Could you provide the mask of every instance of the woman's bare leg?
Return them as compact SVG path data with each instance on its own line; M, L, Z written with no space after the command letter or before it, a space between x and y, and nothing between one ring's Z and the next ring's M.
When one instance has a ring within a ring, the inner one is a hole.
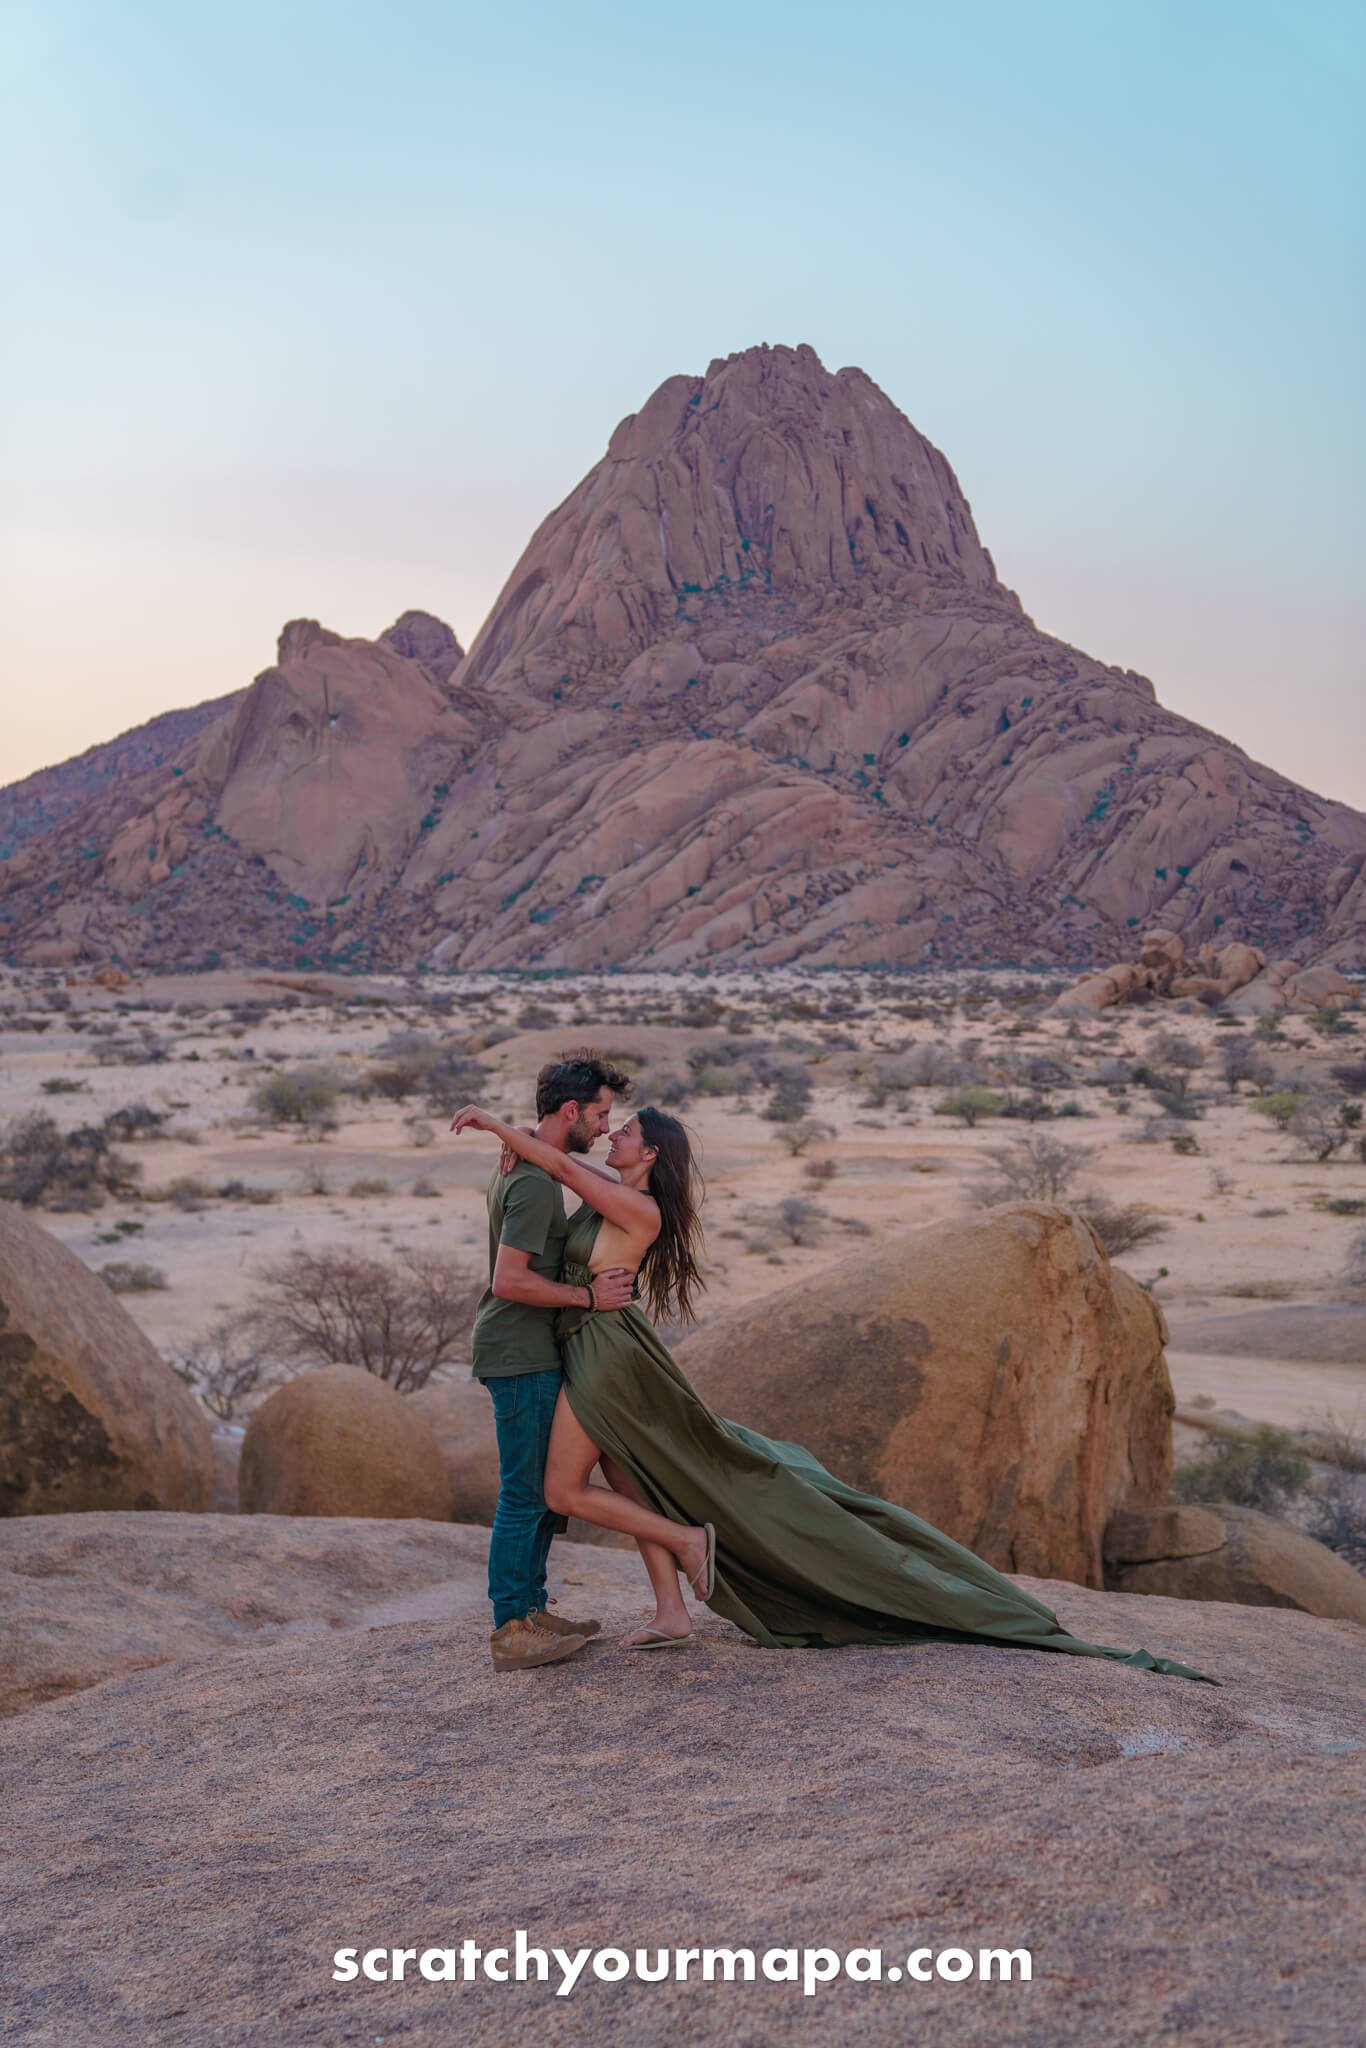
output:
M637 1544L654 1592L656 1604L653 1620L646 1627L665 1634L683 1636L691 1633L691 1620L680 1588L678 1559L666 1546L638 1537ZM632 1476L605 1454L599 1459L602 1473L613 1490L645 1505L644 1497ZM630 1631L623 1641L627 1643L646 1632L642 1629Z
M544 1478L544 1495L551 1512L571 1515L666 1548L677 1561L679 1567L689 1578L699 1574L706 1558L706 1535L701 1527L674 1523L620 1492L590 1485L589 1479L602 1454L575 1417L566 1396L561 1390L554 1415Z

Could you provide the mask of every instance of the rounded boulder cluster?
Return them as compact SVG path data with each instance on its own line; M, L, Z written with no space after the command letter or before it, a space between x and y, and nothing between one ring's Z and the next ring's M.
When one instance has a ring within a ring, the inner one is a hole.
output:
M405 1398L369 1372L349 1365L333 1365L301 1374L273 1392L253 1414L244 1438L238 1478L240 1508L244 1513L450 1520L451 1490L442 1454L430 1429Z

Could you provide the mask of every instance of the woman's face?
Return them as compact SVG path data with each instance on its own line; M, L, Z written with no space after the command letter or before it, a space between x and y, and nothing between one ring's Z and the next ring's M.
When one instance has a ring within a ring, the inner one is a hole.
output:
M644 1141L637 1116L633 1114L615 1131L609 1134L609 1147L606 1164L620 1173L642 1163L651 1163L655 1153Z

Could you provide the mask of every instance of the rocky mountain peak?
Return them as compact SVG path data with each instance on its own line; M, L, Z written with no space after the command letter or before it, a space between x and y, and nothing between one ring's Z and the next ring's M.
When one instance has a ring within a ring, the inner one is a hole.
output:
M997 577L948 462L860 369L827 370L813 349L763 346L667 380L617 428L603 457L533 536L467 657L439 618L409 610L375 641L345 638L306 618L284 627L278 661L213 718L119 743L132 775L55 771L59 790L17 794L10 815L30 823L5 863L0 938L11 955L39 965L91 959L179 964L210 949L298 965L593 968L647 961L663 966L1128 960L1135 934L1155 926L1218 954L1239 940L1277 959L1356 965L1366 924L1366 817L1318 799L1162 707L1149 683L1040 631Z
M464 651L452 629L440 619L422 610L411 609L406 611L387 629L379 635L379 641L406 658L419 661L442 681L447 681L464 659Z
M590 664L638 653L702 610L754 616L780 600L810 608L831 598L898 590L909 605L929 589L989 594L1014 606L976 532L969 506L947 461L860 369L826 370L813 349L764 346L712 361L704 377L672 376L614 431L606 456L536 533L472 648L464 681L484 686L498 672L512 684L542 688L566 644Z
M301 618L285 622L277 641L277 664L281 667L305 657L316 647L337 646L341 645L341 636L323 627L318 620Z

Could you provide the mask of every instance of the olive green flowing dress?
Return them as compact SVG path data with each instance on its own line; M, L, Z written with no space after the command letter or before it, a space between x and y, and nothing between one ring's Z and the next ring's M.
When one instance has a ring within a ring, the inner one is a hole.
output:
M609 1312L563 1311L558 1320L566 1395L576 1417L594 1443L633 1476L651 1507L676 1523L716 1526L716 1578L710 1607L765 1647L785 1648L968 1639L1101 1658L1167 1674L1219 1683L1175 1659L1091 1644L1069 1634L1051 1610L964 1547L904 1509L842 1483L801 1446L774 1440L717 1415L693 1388L639 1306ZM564 1279L584 1284L601 1218L585 1205L569 1221Z

